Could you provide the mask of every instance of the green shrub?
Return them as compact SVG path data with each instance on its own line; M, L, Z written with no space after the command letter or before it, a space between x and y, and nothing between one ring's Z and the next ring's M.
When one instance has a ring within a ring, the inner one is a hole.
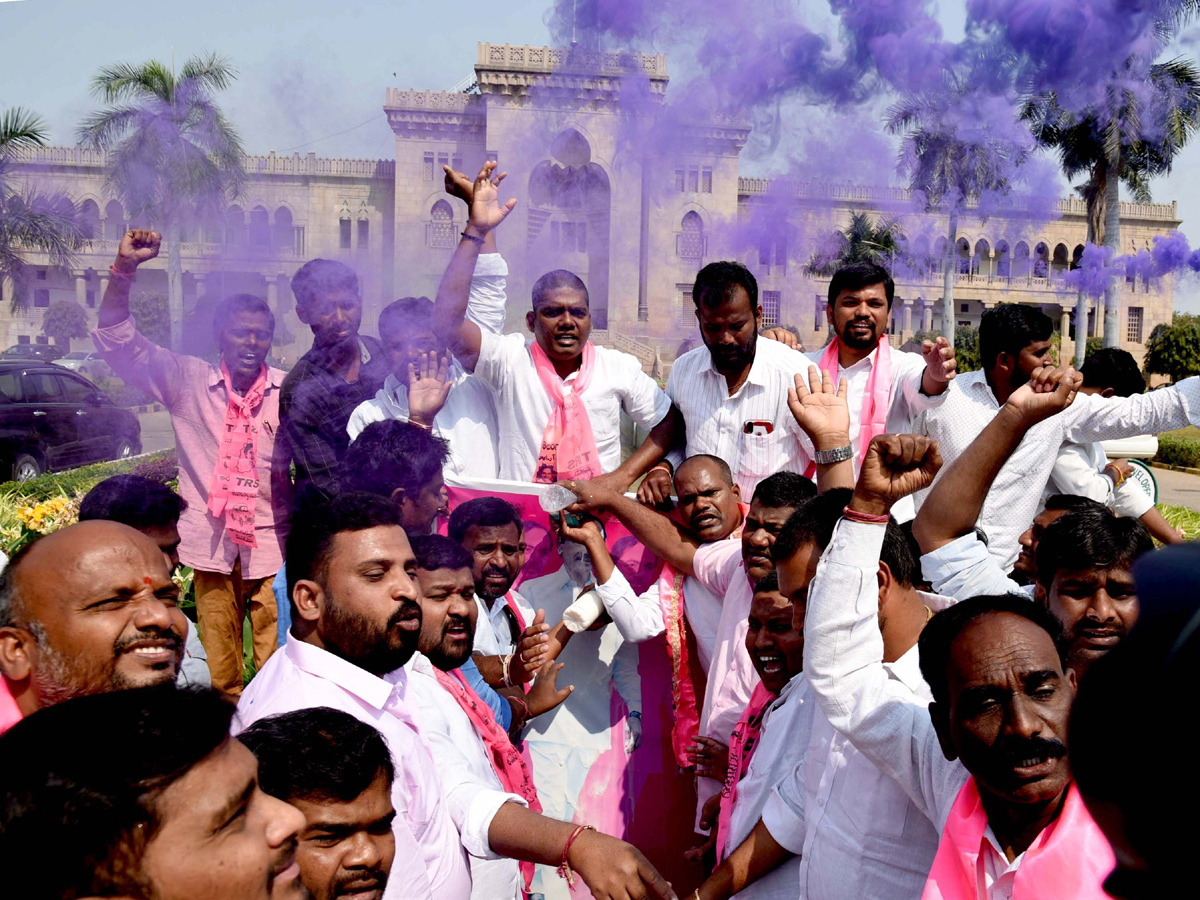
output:
M25 482L7 482L0 485L0 503L26 503L30 501L38 502L59 495L73 496L85 493L102 480L117 474L142 474L162 481L163 465L178 466L175 451L171 449L137 457L100 463L61 472L45 474Z
M1159 437L1158 451L1154 461L1169 465L1173 465L1191 468L1200 468L1200 440L1164 435Z

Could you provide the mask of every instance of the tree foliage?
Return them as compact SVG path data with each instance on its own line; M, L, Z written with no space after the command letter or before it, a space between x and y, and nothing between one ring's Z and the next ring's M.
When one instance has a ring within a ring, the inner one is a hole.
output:
M960 373L974 371L980 368L980 357L977 329L967 326L956 326L955 335L955 353L957 364L957 369ZM917 344L927 341L934 342L940 335L935 331L916 331L910 340Z
M873 223L868 214L863 212L852 212L850 222L845 229L837 232L811 256L805 267L806 274L829 277L840 267L855 262L868 261L885 266L890 266L899 249L897 240L901 233L899 223L886 216Z
M133 292L130 297L129 302L130 315L137 324L139 332L153 342L161 346L166 346L170 340L170 321L167 296L156 293Z
M83 338L88 336L90 332L88 316L83 307L75 300L59 300L50 305L43 317L42 333L52 338L56 344L66 350L70 350L70 339L75 338Z
M1200 317L1187 314L1176 313L1171 324L1156 327L1147 341L1144 362L1144 368L1147 373L1165 375L1176 381L1200 373Z

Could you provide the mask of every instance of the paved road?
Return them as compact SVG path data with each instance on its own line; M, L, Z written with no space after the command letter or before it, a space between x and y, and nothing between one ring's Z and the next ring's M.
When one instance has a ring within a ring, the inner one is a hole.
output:
M175 437L170 425L169 413L159 412L146 413L139 415L139 421L141 425L141 435L144 452L153 452L171 448L175 446Z

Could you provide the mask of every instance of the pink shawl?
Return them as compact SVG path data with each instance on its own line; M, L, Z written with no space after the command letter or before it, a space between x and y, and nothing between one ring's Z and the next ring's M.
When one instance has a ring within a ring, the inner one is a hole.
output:
M717 863L724 858L733 808L736 801L738 784L747 771L757 744L766 708L779 696L770 691L759 682L756 686L747 707L732 732L729 750L729 764L720 798L720 808L716 838Z
M1013 900L1108 900L1102 884L1115 865L1115 858L1108 842L1087 811L1076 787L1072 782L1058 818L1045 828L1025 853L1017 870L1013 887ZM973 777L966 782L955 801L945 824L932 868L922 895L922 900L974 900L978 897L979 873L978 859L988 819Z
M861 467L861 463L873 437L885 433L891 398L891 377L892 365L889 338L885 333L878 342L875 359L872 365L864 394L859 423L859 445L855 467L856 471ZM838 380L840 340L835 337L826 348L819 362L819 368L829 375L836 386ZM811 462L805 474L811 479L816 475L816 464Z
M6 678L0 674L0 734L2 734L23 718L19 708L9 689Z
M572 382L568 383L559 377L545 352L535 340L531 346L531 355L537 374L553 405L551 415L544 430L534 481L538 483L554 483L561 480L594 478L602 474L598 457L598 451L589 416L581 396L589 385L595 369L595 347L590 341L584 344L581 366Z
M234 392L230 373L223 359L220 370L225 383L228 397L226 415L215 469L209 485L208 511L216 518L224 515L227 533L235 544L256 548L255 516L259 487L257 460L258 425L253 417L263 400L267 384L268 372L266 365L261 367L258 377L243 397Z

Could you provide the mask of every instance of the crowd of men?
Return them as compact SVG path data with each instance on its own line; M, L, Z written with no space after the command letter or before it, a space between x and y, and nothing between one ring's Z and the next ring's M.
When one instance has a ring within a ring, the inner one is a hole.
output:
M339 261L311 260L292 279L298 318L313 330L313 346L287 374L268 365L276 321L263 299L237 293L214 311L217 363L159 348L137 330L128 301L138 266L158 255L160 235L135 229L123 236L93 337L114 370L168 408L179 452L179 492L133 475L105 480L83 500L80 522L27 544L0 575L0 853L7 897L515 900L528 897L864 900L1053 900L1179 896L1193 879L1183 865L1194 838L1180 709L1200 662L1200 555L1172 529L1100 441L1200 424L1200 378L1148 392L1128 353L1101 350L1078 373L1053 361L1051 321L1036 307L1000 304L980 324L981 371L958 375L953 347L943 338L904 353L886 335L895 285L878 264L848 264L829 283L829 346L806 356L781 331L763 332L756 280L736 261L705 265L692 290L702 345L677 359L663 390L629 354L592 344L587 285L570 271L549 271L534 284L524 333L504 333L506 268L495 237L516 200L501 205L494 162L472 179L446 168L446 190L467 202L470 216L434 299L407 296L383 308L375 339L364 334L358 277ZM662 812L696 835L687 860L654 858L587 818L591 771L607 753L631 758L645 740L637 644L653 647L669 671L669 720L655 725L690 801ZM449 506L446 481L560 484L573 492L546 550L512 502L489 494ZM183 615L173 571L181 563L194 570L196 623ZM623 417L648 436L622 450ZM625 528L631 555L606 538L606 528Z

